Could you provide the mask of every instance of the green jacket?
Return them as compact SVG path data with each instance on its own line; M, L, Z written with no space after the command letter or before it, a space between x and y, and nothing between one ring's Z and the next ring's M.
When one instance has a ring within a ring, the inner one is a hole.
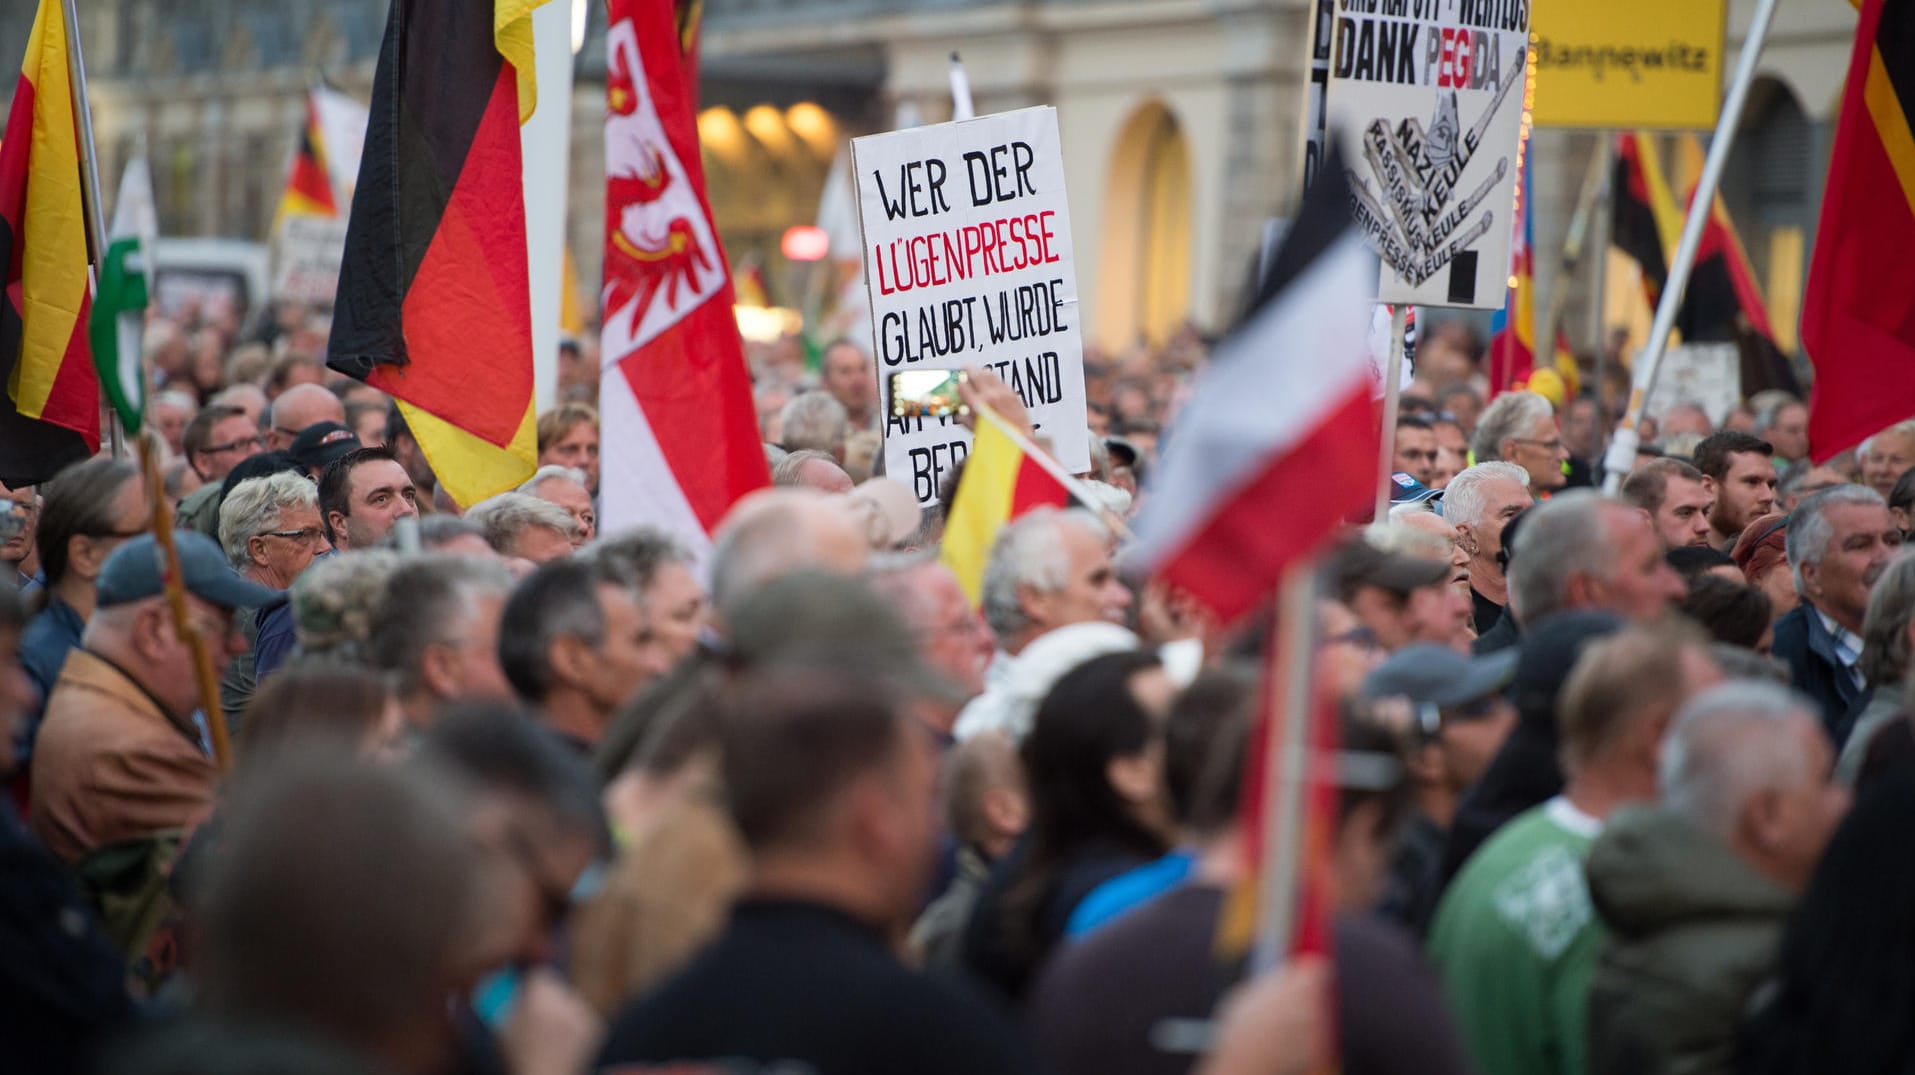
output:
M1640 806L1617 812L1595 844L1586 865L1592 900L1608 931L1591 987L1589 1071L1594 1075L1696 1075L1733 1072L1736 1034L1750 996L1772 971L1780 930L1796 898L1777 884L1757 874L1719 840L1660 807Z
M177 524L179 528L195 530L208 535L218 542L218 514L223 483L216 481L202 486L180 502L177 509Z
M1584 858L1602 823L1577 811L1560 796L1511 819L1473 854L1440 900L1426 950L1442 978L1452 1011L1482 1075L1583 1075L1586 1071L1586 1024L1589 985L1602 930L1591 906L1583 873Z

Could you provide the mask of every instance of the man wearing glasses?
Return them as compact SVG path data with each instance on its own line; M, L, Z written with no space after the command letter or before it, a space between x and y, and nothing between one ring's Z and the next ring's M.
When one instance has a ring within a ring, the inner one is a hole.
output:
M256 424L237 406L215 404L205 407L187 426L182 438L187 463L205 484L181 501L179 508L180 526L211 535L217 535L219 502L224 479L240 463L264 450L264 441Z
M220 542L230 564L248 580L275 591L286 591L319 555L332 549L321 524L316 485L299 471L287 471L238 482L220 508ZM286 602L282 599L267 604L257 614L247 609L240 617L240 628L247 641L247 652L235 656L221 681L222 706L230 713L241 713L257 687L253 648L268 617L284 616L290 628Z
M1558 428L1553 407L1545 397L1532 392L1517 391L1503 393L1484 411L1471 443L1476 463L1501 459L1522 466L1530 476L1529 488L1539 498L1563 488L1566 480L1564 468L1570 454Z

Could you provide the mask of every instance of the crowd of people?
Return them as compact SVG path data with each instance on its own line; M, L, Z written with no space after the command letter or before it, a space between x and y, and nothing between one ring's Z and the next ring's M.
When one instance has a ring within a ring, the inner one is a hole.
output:
M1126 528L1205 348L1190 332L1160 350L1086 358L1095 504L1026 511L998 532L976 604L936 554L948 499L919 513L886 488L873 362L855 343L751 345L756 398L773 485L733 506L707 560L655 529L600 532L596 358L589 343L565 347L558 404L538 419L539 469L519 488L463 508L449 498L391 400L320 365L312 317L293 314L275 343L235 345L221 325L151 322L150 438L167 459L157 491L131 463L102 456L7 496L0 549L17 585L0 588L0 717L11 731L0 820L0 1040L18 1071L103 1073L1086 1073L1482 1072L1486 1075L1891 1072L1915 1065L1905 1001L1915 983L1896 826L1915 816L1915 560L1897 556L1915 510L1915 423L1893 427L1828 465L1810 462L1801 401L1769 394L1718 417L1691 403L1665 409L1616 498L1598 493L1608 400L1486 390L1481 345L1461 321L1426 326L1394 433L1392 507L1339 533L1316 571L1311 676L1337 707L1339 784L1321 855L1332 954L1269 962L1224 938L1263 862L1250 846L1246 760L1262 749L1268 623L1223 624L1128 562ZM211 652L222 716L212 719L148 529L154 497L172 504L186 623ZM963 391L1029 428L1015 394L980 370Z

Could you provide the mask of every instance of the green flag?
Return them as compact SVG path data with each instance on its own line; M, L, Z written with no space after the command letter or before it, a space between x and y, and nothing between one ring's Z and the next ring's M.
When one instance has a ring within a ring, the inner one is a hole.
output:
M139 238L124 235L111 241L100 269L97 292L90 316L89 337L101 385L129 435L139 434L146 397L140 359L142 324L141 314L149 300Z

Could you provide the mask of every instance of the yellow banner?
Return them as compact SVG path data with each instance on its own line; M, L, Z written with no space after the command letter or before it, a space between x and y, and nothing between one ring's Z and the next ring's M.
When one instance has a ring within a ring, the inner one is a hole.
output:
M1726 0L1534 0L1531 29L1538 62L1533 121L1540 126L1612 128L1711 129L1716 123L1722 91Z

